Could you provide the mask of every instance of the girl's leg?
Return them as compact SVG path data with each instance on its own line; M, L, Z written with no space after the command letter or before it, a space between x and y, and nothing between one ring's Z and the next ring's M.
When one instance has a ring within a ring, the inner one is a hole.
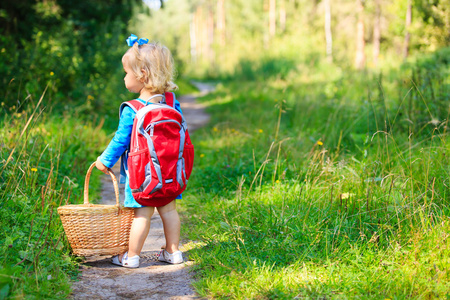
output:
M176 202L175 200L164 206L157 208L160 215L163 223L164 231L166 242L165 250L170 253L175 253L173 252L178 251L178 247L180 239L180 229L181 225L179 216L176 209Z
M134 215L134 219L131 228L130 233L129 244L128 257L132 257L136 255L140 255L142 249L149 232L150 228L151 217L154 212L154 207L142 207L140 208L135 208Z

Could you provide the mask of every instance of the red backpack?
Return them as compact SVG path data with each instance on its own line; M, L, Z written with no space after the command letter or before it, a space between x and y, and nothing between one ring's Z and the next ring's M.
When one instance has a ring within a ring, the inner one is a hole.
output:
M129 184L134 198L140 205L157 207L164 206L173 200L184 191L193 167L194 155L194 147L191 142L184 117L175 108L175 98L173 93L169 92L164 94L162 102L155 104L145 105L138 100L134 100L122 103L120 111L127 105L136 112L132 132L130 147L127 160L128 168Z

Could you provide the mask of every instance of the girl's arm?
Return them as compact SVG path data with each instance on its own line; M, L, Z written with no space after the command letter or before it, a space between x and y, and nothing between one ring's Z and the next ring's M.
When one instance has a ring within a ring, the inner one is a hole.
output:
M174 99L175 103L175 109L181 113L182 114L183 114L181 108L180 102L176 99Z
M103 172L103 173L108 174L108 172L109 168L108 168L100 161L100 157L98 157L96 163L96 165L97 169L98 169Z
M108 168L112 168L122 155L129 146L131 138L131 135L135 113L130 107L126 106L125 107L122 112L119 123L118 129L115 134L108 146L105 150L98 158L96 164L97 168L102 172L107 173Z

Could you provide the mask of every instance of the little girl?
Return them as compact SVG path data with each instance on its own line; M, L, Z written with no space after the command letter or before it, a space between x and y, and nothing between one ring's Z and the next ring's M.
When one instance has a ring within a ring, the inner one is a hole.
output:
M152 97L178 88L173 82L174 69L172 55L166 47L156 43L148 43L148 39L138 39L133 33L127 40L128 46L132 47L122 57L123 68L126 74L124 78L126 88L131 92L140 94L138 100L145 104L149 98L155 103L163 97ZM112 257L112 263L129 268L139 268L139 256L150 229L150 219L154 212L154 207L142 206L134 200L129 184L129 179L124 171L127 167L127 150L130 145L131 135L135 113L129 106L125 106L121 114L118 129L109 145L96 162L96 167L104 173L108 173L108 169L114 166L122 155L121 183L125 183L125 196L124 207L135 207L135 214L130 233L128 252ZM163 223L166 245L159 255L160 261L176 264L183 262L182 253L178 248L180 236L180 220L176 208L175 199L168 204L157 208ZM181 113L180 104L175 99L175 108ZM176 198L181 200L181 194ZM122 181L125 176L125 182Z

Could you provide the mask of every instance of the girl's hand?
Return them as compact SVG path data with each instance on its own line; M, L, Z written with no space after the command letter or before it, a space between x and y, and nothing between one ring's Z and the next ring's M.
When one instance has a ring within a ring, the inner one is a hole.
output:
M103 173L108 174L109 168L106 167L99 159L99 157L96 162L96 165L97 169L98 169L103 172Z

